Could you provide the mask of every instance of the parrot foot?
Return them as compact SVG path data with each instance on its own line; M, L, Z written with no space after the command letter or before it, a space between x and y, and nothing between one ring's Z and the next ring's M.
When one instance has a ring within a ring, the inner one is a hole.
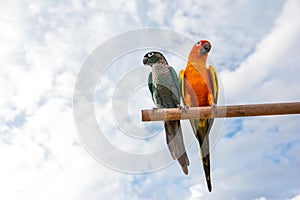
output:
M216 104L212 104L211 107L211 112L213 115L217 115L217 108L216 110L217 105Z
M159 109L157 107L153 107L152 110L152 112L155 112Z
M189 111L189 106L185 106L177 105L177 109L178 107L182 112L183 113L188 113Z

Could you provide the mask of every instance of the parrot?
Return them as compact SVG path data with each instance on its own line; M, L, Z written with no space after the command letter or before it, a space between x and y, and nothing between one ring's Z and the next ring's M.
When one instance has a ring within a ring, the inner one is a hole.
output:
M181 95L179 83L178 76L176 72L173 67L169 66L167 61L162 53L154 51L146 53L143 59L143 64L146 66L150 66L152 69L148 77L148 87L151 93L152 99L157 109L158 108L176 108L180 105L180 101ZM184 173L186 176L188 173L188 167L190 163L185 147L181 129L180 120L176 120L174 121L164 121L164 127L166 135L166 142L171 155L173 159L178 161L181 166Z
M183 102L187 108L189 107L212 106L212 109L217 104L218 94L218 79L215 68L211 64L207 69L206 64L207 58L212 46L210 42L206 40L200 40L193 46L189 54L185 70L181 70L179 73L179 82L181 89L183 100ZM194 133L199 143L200 147L200 155L202 159L202 163L205 175L207 186L210 193L212 190L210 170L210 160L209 137L209 133L212 127L214 119L212 118L210 119L190 119L190 123L192 127Z

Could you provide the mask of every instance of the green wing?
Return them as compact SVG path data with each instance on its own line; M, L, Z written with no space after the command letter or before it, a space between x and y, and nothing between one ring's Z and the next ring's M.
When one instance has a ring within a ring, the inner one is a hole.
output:
M218 83L218 79L217 74L215 68L211 65L210 64L208 71L211 90L212 95L213 95L215 105L216 103L217 105L218 95L219 87Z
M154 89L154 85L152 79L152 73L151 71L148 77L148 87L151 93L152 98L153 100L153 92L155 88Z
M152 73L151 71L148 77L148 87L151 93L151 96L154 103L158 102L157 93L156 89L153 83L152 77Z
M170 71L175 84L176 90L177 88L177 93L176 95L180 103L180 98L181 94L180 90L180 86L177 74L173 67L170 66L169 69Z
M151 71L148 77L148 87L151 93L152 99L156 106L158 106L162 105L162 103L161 99L158 94L157 90L154 84L153 83L152 77L152 73Z

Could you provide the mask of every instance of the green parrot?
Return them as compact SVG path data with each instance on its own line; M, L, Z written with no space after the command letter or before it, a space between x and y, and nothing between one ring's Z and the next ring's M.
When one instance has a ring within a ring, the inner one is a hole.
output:
M159 52L152 51L146 54L143 59L143 64L152 67L152 71L149 75L148 80L148 86L152 96L152 98L157 108L175 108L180 105L180 101L181 93L177 74L173 68L169 66L167 61L163 55ZM164 126L166 134L166 140L168 147L173 159L178 161L182 168L183 171L187 176L188 172L189 160L186 152L184 143L180 123L180 119L175 121L164 121Z

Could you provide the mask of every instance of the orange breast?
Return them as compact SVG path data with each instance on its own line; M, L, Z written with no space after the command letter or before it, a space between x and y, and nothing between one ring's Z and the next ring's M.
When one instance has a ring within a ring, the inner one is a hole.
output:
M188 66L185 70L185 89L186 93L185 95L187 98L188 104L193 107L200 106L209 106L208 97L209 92L207 82L206 84L205 78L206 74L203 73L207 71L201 72L194 67L192 66Z

